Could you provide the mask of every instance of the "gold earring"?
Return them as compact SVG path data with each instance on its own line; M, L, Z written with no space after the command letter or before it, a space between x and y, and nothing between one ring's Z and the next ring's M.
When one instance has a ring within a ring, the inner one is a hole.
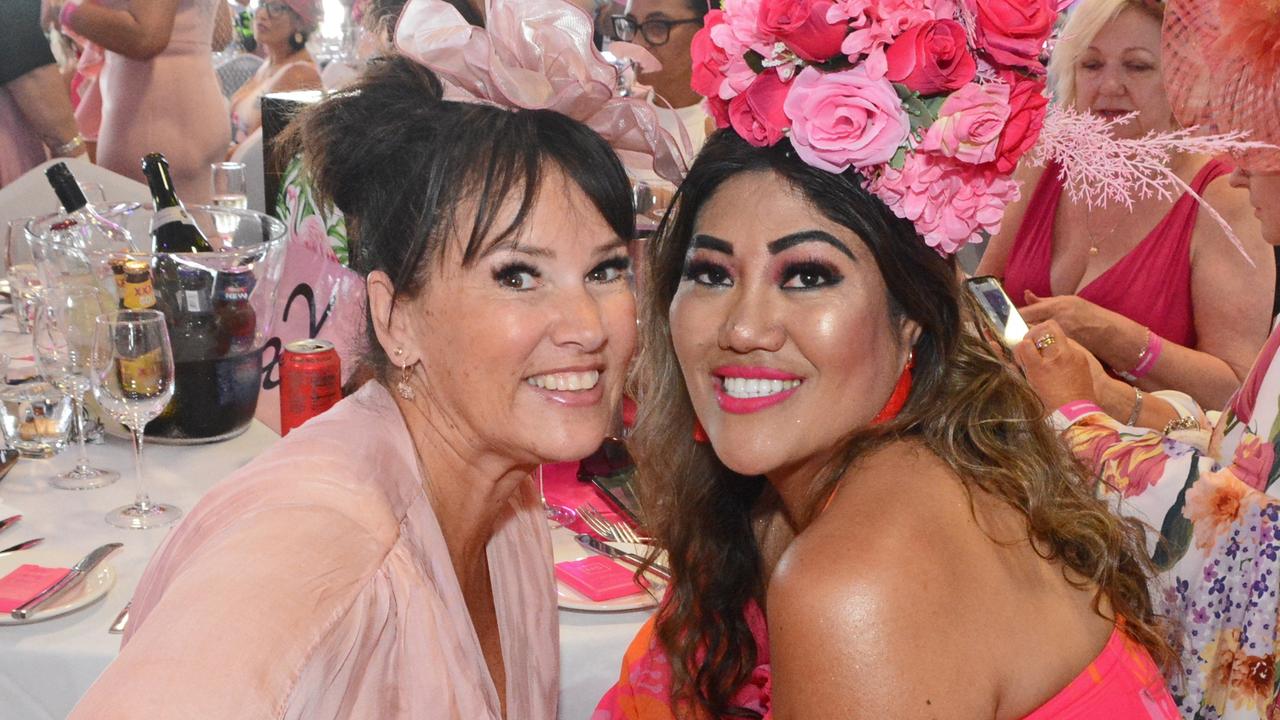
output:
M396 386L397 392L402 399L411 401L415 399L416 394L413 388L409 383L412 373L411 366L405 365L401 367L402 373L402 377Z

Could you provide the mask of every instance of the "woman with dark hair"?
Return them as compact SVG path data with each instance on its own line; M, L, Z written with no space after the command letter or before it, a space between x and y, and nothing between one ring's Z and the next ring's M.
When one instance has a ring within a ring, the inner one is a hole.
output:
M1148 590L1149 567L1140 525L1115 517L1045 422L1038 397L974 331L949 252L998 226L1003 207L1017 194L1006 176L1036 137L1027 116L1044 107L1025 101L1041 89L1037 55L1055 17L1050 3L1030 4L1018 41L992 42L998 30L982 11L964 27L954 5L906 2L892 26L854 33L838 15L827 28L781 13L737 16L731 5L711 28L705 68L723 84L709 103L728 102L722 125L695 160L648 252L636 388L639 412L631 438L647 527L666 551L674 578L654 618L629 649L619 683L598 708L596 720L667 720L671 718L1177 718L1157 663L1171 656ZM741 53L767 50L753 79L734 78ZM956 50L943 64L918 51L936 41ZM878 32L905 36L886 48L875 44ZM978 60L994 71L979 79Z
M531 472L540 463L584 458L598 446L612 421L635 340L635 316L625 251L635 227L626 175L607 142L584 125L556 112L447 101L437 76L403 56L378 62L354 87L306 111L299 132L318 187L345 215L357 242L356 269L367 276L368 363L376 378L326 413L308 422L206 495L151 561L134 599L121 653L72 714L77 718L197 717L554 719L558 692L557 616L549 533Z
M231 156L237 147L261 128L261 97L269 93L321 88L320 68L306 47L307 40L317 27L322 15L321 0L267 0L258 5L254 18L254 38L266 54L266 59L251 78L231 98L232 148L227 154Z

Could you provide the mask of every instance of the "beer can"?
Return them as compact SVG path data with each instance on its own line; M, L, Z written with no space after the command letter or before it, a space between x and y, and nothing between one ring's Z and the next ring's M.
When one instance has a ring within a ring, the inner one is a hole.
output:
M315 339L293 341L285 345L280 365L280 375L281 431L283 435L336 404L341 398L340 359L332 342Z

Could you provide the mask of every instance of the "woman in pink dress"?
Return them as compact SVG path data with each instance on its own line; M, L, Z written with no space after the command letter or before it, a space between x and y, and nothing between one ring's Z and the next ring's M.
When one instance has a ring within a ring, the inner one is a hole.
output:
M1220 407L1239 384L1266 336L1274 286L1274 264L1246 194L1228 185L1229 161L1181 153L1170 156L1170 168L1230 223L1253 262L1237 253L1213 217L1189 193L1177 198L1134 197L1131 208L1116 203L1093 208L1064 194L1056 163L1044 168L1026 162L1015 177L1022 183L1022 199L1008 209L979 266L977 272L1002 277L1008 293L1030 324L1052 318L1115 373L1143 391L1171 389L1184 392L1206 407ZM1112 130L1117 138L1134 139L1151 132L1178 129L1163 85L1160 47L1162 4L1137 0L1083 0L1074 10L1049 65L1057 102L1114 121L1136 112L1136 116ZM1131 407L1138 394L1128 391Z
M626 174L607 142L586 126L560 113L443 100L443 86L434 74L399 54L372 67L354 89L317 105L301 123L303 146L320 193L341 209L360 239L355 268L367 277L367 367L375 380L297 430L205 496L154 557L137 590L122 651L73 712L73 718L225 718L549 720L557 716L559 662L556 600L548 525L530 474L538 464L584 458L599 446L615 414L637 330L625 246L636 230Z
M107 53L99 78L102 101L102 120L98 138L97 163L107 168L145 183L139 162L147 152L162 152L168 159L178 194L187 204L206 203L211 199L209 165L224 158L230 141L227 106L212 66L211 41L219 0L102 0L98 3L51 2L62 27L100 45Z

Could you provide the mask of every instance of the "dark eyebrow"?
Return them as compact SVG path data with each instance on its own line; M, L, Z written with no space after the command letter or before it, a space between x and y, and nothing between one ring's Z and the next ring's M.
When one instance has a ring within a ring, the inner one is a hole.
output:
M829 233L819 230L807 230L789 234L768 243L767 247L770 253L774 255L780 254L786 250L798 245L809 242L819 242L828 244L835 248L852 260L857 260L847 245Z
M733 247L728 241L704 234L698 234L693 237L690 247L691 250L704 249L715 251L731 256L733 255Z

